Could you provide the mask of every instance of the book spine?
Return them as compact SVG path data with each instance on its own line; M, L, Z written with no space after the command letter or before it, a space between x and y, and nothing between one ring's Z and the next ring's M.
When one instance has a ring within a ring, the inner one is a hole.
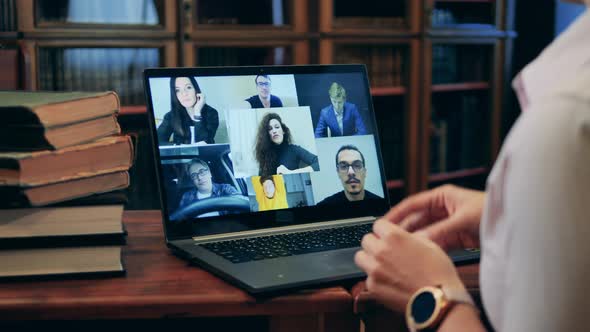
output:
M85 272L69 273L71 272L36 275L16 276L8 276L0 275L0 279L4 282L21 281L37 281L41 280L45 281L56 280L78 280L81 278L87 278L98 279L124 276L126 272L123 268L122 270L112 271L95 271Z
M19 238L0 238L0 249L4 250L9 249L36 248L54 248L67 247L90 246L122 245L126 244L126 238L123 232L119 234L94 234L76 235L70 236L66 235L46 236Z
M65 69L66 71L64 57L65 50L62 48L58 48L54 49L50 49L53 56L53 60L52 63L56 64L54 68L55 68L54 81L53 90L58 91L64 91L65 85Z
M5 1L0 1L0 31L9 31L8 29L9 23L8 25L7 8L7 3L3 2Z
M487 146L482 140L482 139L487 136L481 133L485 133L485 127L483 124L483 119L485 113L483 109L478 109L478 96L463 96L461 112L462 116L461 141L461 168L471 168L481 166L484 164L482 149L482 147Z

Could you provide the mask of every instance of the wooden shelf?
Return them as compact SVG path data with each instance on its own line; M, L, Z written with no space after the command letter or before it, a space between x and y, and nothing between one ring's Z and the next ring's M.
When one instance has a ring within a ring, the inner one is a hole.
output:
M386 183L387 189L397 189L402 188L406 185L405 184L403 180L387 180Z
M371 95L374 96L389 96L402 95L406 94L407 88L402 86L399 86L395 87L372 87L371 90Z
M145 114L147 111L146 106L144 105L139 105L137 106L122 106L120 109L119 115L126 115Z
M511 38L515 35L513 31L506 31L498 30L494 25L488 24L467 24L442 25L431 27L426 30L426 35L431 38L435 38L440 42L445 42L445 38L471 38L480 39Z
M433 93L444 92L471 91L472 90L485 90L490 88L490 82L463 82L461 83L433 84L431 90Z
M11 40L20 38L22 34L20 32L8 31L4 31L0 32L0 40Z
M477 167L479 168L466 169L443 173L434 174L430 174L428 178L428 183L436 182L440 182L457 179L485 174L488 172L488 168L484 167Z

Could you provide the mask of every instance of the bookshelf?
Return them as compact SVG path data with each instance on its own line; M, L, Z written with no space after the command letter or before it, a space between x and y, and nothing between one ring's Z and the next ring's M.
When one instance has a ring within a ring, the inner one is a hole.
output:
M66 90L81 89L93 91L114 90L120 94L123 105L139 105L144 104L141 72L145 67L177 65L176 33L177 17L176 7L172 2L160 0L148 1L135 0L127 1L122 4L114 0L104 1L93 0L87 1L15 0L18 33L22 35L21 40L31 66L30 74L26 78L30 83L30 88L34 90Z
M495 39L453 38L432 38L424 44L425 67L423 85L424 94L423 101L422 140L422 159L429 162L422 164L421 176L423 180L422 187L430 188L443 183L454 183L476 188L483 188L489 170L494 160L498 148L492 134L500 130L496 117L501 110L500 105L495 98L495 90L502 89L498 81L495 64L502 60L498 51L501 42Z
M75 89L96 90L115 89L121 96L123 106L120 117L125 131L137 133L140 143L137 176L154 177L150 157L141 72L145 67L357 63L367 64L389 189L393 204L411 193L445 183L455 183L481 189L500 147L500 114L506 95L513 33L514 0L448 0L394 1L364 0L361 7L356 0L259 0L255 3L238 0L127 0L124 5L114 0L0 0L0 18L0 30L2 87L59 90ZM153 183L136 190L156 190Z

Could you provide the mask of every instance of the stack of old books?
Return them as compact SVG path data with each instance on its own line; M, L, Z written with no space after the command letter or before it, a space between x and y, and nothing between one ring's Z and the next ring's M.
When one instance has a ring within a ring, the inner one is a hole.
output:
M129 171L134 159L133 143L128 135L122 135L116 116L119 109L119 99L115 92L96 93L0 91L0 278L12 278L90 274L120 274L125 272L121 258L121 247L125 242L125 232L122 221L124 202L123 190L129 186Z

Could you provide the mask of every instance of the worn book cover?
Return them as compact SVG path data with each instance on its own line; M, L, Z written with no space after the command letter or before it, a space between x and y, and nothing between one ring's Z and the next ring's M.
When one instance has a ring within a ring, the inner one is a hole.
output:
M93 141L100 138L112 135L120 134L121 130L116 117L113 115L108 115L59 126L50 127L50 128L34 126L8 126L0 125L0 151L33 151L51 149L53 150ZM3 116L1 108L0 110L0 117Z
M32 126L50 128L94 119L117 113L120 107L119 97L114 91L100 92L66 92L44 91L0 91L0 127L21 126Z
M0 249L13 248L56 247L83 245L111 245L124 244L126 234L122 220L124 206L119 204L111 205L80 206L72 207L54 207L11 209L0 209Z
M48 277L81 276L106 276L123 275L125 272L122 256L122 246L96 246L93 247L36 248L32 249L0 250L0 278L14 279Z
M35 152L0 152L0 186L16 186L27 187L36 186L119 171L127 170L132 166L134 155L134 148L130 136L112 136L103 138L93 142L55 150L47 150Z
M37 207L57 203L89 196L95 194L124 189L129 186L129 175L128 171L120 171L109 173L66 181L31 187L7 186L0 186L0 207L7 208L15 208L32 206Z

